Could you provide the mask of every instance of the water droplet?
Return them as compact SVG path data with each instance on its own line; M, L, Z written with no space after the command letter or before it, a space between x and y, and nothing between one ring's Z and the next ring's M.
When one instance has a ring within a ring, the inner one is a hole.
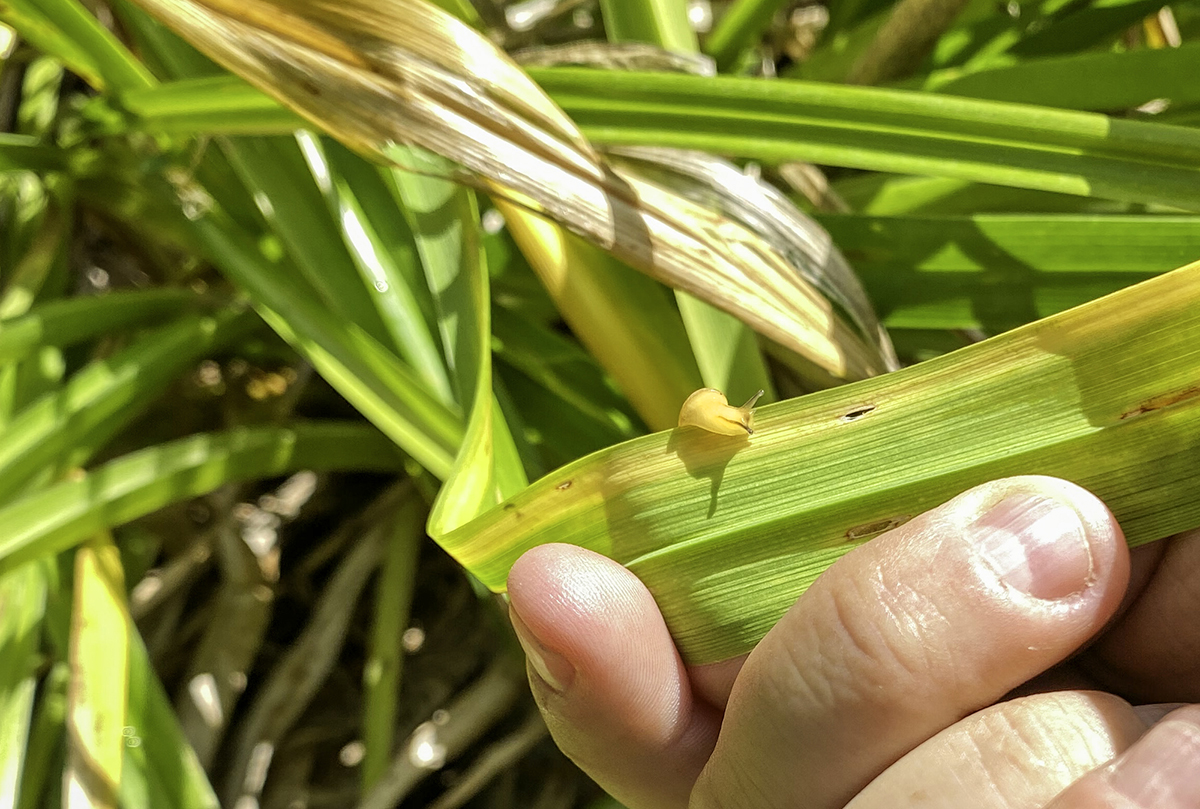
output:
M413 626L407 629L403 632L401 641L404 651L411 654L417 652L423 647L425 640L425 633L421 628Z
M443 766L446 756L446 747L438 742L438 732L436 726L431 722L424 722L413 731L408 747L409 760L412 764L420 768L434 770L439 769Z
M505 222L503 215L497 210L493 208L488 210L483 213L481 223L484 231L489 234L494 235L504 228Z

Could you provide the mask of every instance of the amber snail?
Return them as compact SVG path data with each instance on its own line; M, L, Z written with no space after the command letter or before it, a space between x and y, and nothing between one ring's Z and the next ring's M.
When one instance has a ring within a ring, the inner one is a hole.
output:
M726 396L718 390L710 388L703 388L690 395L681 408L678 424L680 427L693 426L722 435L753 435L754 405L764 393L760 390L740 407L734 407L728 404Z

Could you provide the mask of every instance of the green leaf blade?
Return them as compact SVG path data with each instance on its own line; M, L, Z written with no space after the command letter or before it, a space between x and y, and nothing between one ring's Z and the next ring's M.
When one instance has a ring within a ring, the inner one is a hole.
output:
M357 423L329 423L297 424L286 428L244 428L211 435L203 434L140 450L105 464L94 471L34 493L0 508L0 517L7 530L0 542L0 573L26 561L63 550L96 533L124 523L179 500L201 495L227 483L285 474L298 469L331 470L399 471L403 457L373 428Z
M601 552L631 567L654 593L687 660L708 663L741 653L795 600L821 569L855 545L979 483L1004 475L1043 474L1065 477L1096 492L1118 516L1132 545L1200 524L1200 484L1192 473L1200 436L1200 265L1192 265L1049 319L896 373L760 409L753 438L741 441L685 427L609 448L553 473L474 522L440 540L489 587L502 589L508 568L523 551L545 541L570 542Z

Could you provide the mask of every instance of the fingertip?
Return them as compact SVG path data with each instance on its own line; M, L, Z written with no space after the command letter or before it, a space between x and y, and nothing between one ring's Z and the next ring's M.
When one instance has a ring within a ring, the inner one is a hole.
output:
M508 580L510 607L539 640L578 664L602 665L634 636L661 635L662 618L652 598L640 580L621 565L599 554L573 545L552 543L536 547L522 555L511 569Z
M1049 476L1027 475L999 479L974 487L912 522L917 524L894 533L907 535L909 545L921 546L931 531L964 538L975 563L976 577L993 585L992 594L1006 593L1027 611L1070 611L1093 632L1116 612L1128 585L1130 573L1129 553L1121 527L1103 502L1091 492L1069 481ZM873 548L858 549L886 556L896 551L882 541Z
M513 626L528 656L534 693L559 746L609 792L636 805L681 805L715 740L717 721L711 711L694 703L687 673L651 594L634 574L606 557L574 546L550 543L523 554L511 570L508 583Z

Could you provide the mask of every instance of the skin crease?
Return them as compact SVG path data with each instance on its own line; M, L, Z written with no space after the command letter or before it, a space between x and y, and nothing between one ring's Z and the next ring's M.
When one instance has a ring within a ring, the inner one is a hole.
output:
M1031 477L999 481L977 488L850 553L825 573L750 655L710 666L689 668L681 662L652 597L632 574L611 561L571 546L543 546L522 556L509 575L511 606L529 657L532 690L560 747L630 809L705 807L985 807L1140 807L1200 807L1200 765L1172 761L1200 748L1200 711L1181 707L1146 733L1146 727L1176 706L1134 709L1129 703L1200 701L1200 531L1127 552L1120 530L1100 502L1079 488L1055 479ZM1025 562L990 550L1003 527L1051 537L1033 546ZM1173 793L1137 791L1168 772Z

